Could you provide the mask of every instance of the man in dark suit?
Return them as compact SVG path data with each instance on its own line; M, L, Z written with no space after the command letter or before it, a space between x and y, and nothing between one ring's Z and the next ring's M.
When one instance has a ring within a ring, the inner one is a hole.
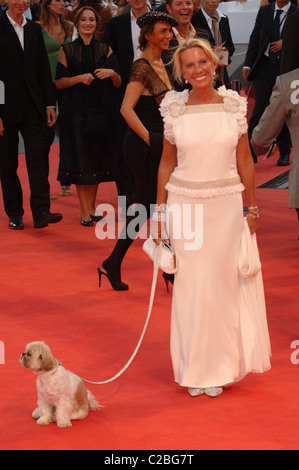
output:
M217 35L219 38L221 43L228 53L228 65L231 61L231 58L235 50L235 49L231 34L228 17L224 15L217 9L221 0L203 0L201 8L196 12L194 14L191 21L194 26L208 31L210 44L215 47L221 47L217 43ZM226 66L224 66L217 71L220 77L216 85L217 87L223 84L228 88L230 88L230 82ZM218 35L214 30L215 26L219 31Z
M288 16L286 20L284 31L282 48L280 68L280 73L283 74L299 68L299 10L294 13Z
M128 0L131 8L129 12L114 17L109 20L106 31L107 41L116 55L118 60L122 82L121 87L116 90L120 110L121 105L129 78L132 64L134 60L141 52L138 48L139 43L138 41L140 29L136 22L137 18L143 13L148 11L147 0ZM120 155L120 177L117 183L118 192L119 196L126 196L127 200L127 208L134 200L134 180L124 161L123 155ZM121 115L120 117L120 131L121 147L123 141L127 126Z
M283 40L282 37L284 29L285 21L288 15L297 10L297 7L291 4L290 0L278 0L274 3L272 3L262 6L259 10L254 27L250 38L243 68L243 78L247 81L254 81L255 91L255 104L252 115L249 122L248 133L250 141L253 130L257 125L264 111L269 104L270 97L277 78L280 72L280 54ZM280 156L277 163L278 166L285 166L290 164L289 156L292 144L287 126L285 125L282 130L277 139L277 145L280 152ZM256 163L257 158L251 146L252 157ZM277 22L277 32L274 31Z
M123 96L128 82L128 81L133 60L142 52L138 48L139 43L138 42L140 28L137 26L136 21L141 14L147 12L148 8L146 0L128 0L131 7L130 11L121 15L115 16L109 20L106 32L107 36L107 40L113 51L116 55L119 63L120 73L122 80L122 85L120 88Z
M54 125L56 120L55 103L55 98L48 59L40 26L33 22L24 18L23 13L28 6L28 0L8 0L8 11L0 18L0 79L5 89L5 101L0 107L0 176L5 210L9 218L9 229L20 230L24 228L22 217L24 215L22 189L17 173L18 163L18 133L21 132L25 146L25 155L31 193L30 203L35 228L44 228L50 223L60 222L62 215L50 213L49 187L48 176L49 171L48 154L45 144L45 138L48 126Z

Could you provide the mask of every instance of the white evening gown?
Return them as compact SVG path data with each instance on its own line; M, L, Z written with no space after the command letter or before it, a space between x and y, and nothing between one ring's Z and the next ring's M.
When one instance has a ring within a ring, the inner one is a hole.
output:
M174 281L171 320L171 354L175 379L181 386L205 388L225 385L239 380L250 372L264 372L270 369L270 346L261 273L245 282L249 282L249 292L247 296L247 286L239 276L238 265L241 238L244 228L242 191L244 187L237 172L236 157L236 146L241 135L247 132L246 101L235 92L222 87L217 90L225 102L217 104L186 106L189 91L167 93L161 104L160 110L164 120L164 133L166 138L177 147L177 164L166 187L168 191L169 237L177 255L179 267ZM192 233L196 233L196 237L190 239Z

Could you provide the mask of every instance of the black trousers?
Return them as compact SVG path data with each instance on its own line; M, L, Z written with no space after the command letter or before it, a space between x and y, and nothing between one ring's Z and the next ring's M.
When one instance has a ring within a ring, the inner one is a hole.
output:
M265 110L269 105L273 87L275 85L277 76L279 75L280 65L279 63L272 64L265 56L254 81L255 93L255 105L248 126L248 136L250 141L254 128L257 126ZM277 139L277 145L281 153L287 152L292 146L291 140L288 128L284 125ZM256 158L253 148L251 146L251 152L254 159Z
M0 176L5 210L8 217L20 216L24 215L22 188L17 172L18 168L18 153L19 131L24 141L25 149L25 156L31 194L30 203L33 218L42 212L50 209L50 203L49 194L50 190L48 178L49 172L48 149L47 141L49 140L49 129L46 124L46 118L44 120L31 100L27 100L24 116L21 122L14 123L8 122L4 119L4 134L0 138Z

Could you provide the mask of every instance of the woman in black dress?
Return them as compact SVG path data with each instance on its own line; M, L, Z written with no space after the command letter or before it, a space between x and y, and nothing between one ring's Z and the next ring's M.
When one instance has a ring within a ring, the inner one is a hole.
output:
M79 37L74 41L68 44L64 44L59 52L55 83L57 88L64 90L60 109L59 123L60 159L58 178L59 182L66 179L71 183L76 185L81 209L81 225L86 226L93 226L93 220L99 220L95 215L95 203L98 185L102 181L114 181L117 176L118 149L117 144L117 112L113 105L113 86L118 87L122 84L118 69L117 60L109 46L94 39L98 18L96 12L90 7L83 7L78 12L75 18L74 23L77 28Z
M178 22L168 14L156 11L143 14L136 20L141 29L139 41L142 52L133 64L130 78L122 105L121 112L129 127L125 138L124 147L125 159L128 167L134 176L135 182L136 203L142 204L146 211L146 216L136 228L134 233L128 233L129 224L134 220L134 215L128 215L120 236L111 254L102 264L102 268L98 268L100 285L102 273L106 276L115 290L128 290L128 285L121 281L121 263L128 249L137 235L138 229L150 216L150 204L155 205L157 184L157 174L163 148L163 122L159 110L159 105L167 92L171 89L171 83L161 58L162 52L168 48L172 33L172 26L177 26Z

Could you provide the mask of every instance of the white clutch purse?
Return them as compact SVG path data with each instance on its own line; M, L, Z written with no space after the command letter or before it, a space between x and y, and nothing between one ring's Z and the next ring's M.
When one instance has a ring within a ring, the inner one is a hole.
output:
M172 274L176 273L178 266L176 255L172 247L163 240L162 239L159 246L154 242L151 236L143 243L143 249L148 256L155 262L157 260L159 268L165 273Z
M238 264L239 274L242 278L252 278L256 276L261 269L261 265L257 243L256 234L251 235L247 220L248 219L244 218L244 230L241 239L240 249L239 256Z

